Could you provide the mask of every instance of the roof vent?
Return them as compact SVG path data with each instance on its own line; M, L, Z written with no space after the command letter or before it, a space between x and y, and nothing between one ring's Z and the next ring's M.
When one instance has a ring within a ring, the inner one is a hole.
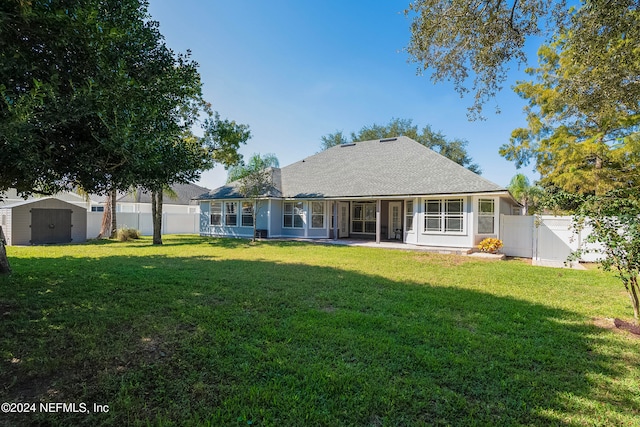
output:
M383 142L388 142L395 141L399 138L395 137L394 138L390 138L380 139L381 144Z
M355 143L344 143L339 145L341 146L339 147L347 147L354 146L357 144Z

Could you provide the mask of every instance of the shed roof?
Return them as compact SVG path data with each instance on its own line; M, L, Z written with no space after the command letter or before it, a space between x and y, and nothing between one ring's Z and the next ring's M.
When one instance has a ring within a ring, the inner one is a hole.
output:
M67 204L74 207L78 207L72 203L68 202L52 196L48 196L46 197L41 197L30 199L20 201L16 202L6 205L0 205L0 209L10 209L21 206L43 202L49 200L55 200L62 203Z
M296 198L382 197L387 196L455 194L462 194L496 192L506 192L506 189L488 180L406 136L388 139L364 141L336 146L280 169L272 169L277 194L270 194L275 197ZM221 199L242 197L238 191L238 183L234 182L218 188L200 196L199 199Z

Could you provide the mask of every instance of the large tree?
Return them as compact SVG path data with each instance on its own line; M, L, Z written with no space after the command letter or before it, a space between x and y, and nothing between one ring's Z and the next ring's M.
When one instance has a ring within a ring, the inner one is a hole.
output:
M526 109L528 126L513 131L510 143L502 146L500 153L519 167L533 160L541 177L541 185L558 187L568 192L602 195L616 188L637 187L640 183L640 103L640 12L637 7L624 9L616 19L626 24L607 22L612 18L609 13L603 13L598 25L593 23L589 28L579 17L595 5L587 3L575 17L576 27L571 33L558 35L552 44L543 46L539 52L540 67L527 70L536 80L519 83L514 90L529 103ZM597 51L585 55L575 52L589 48L588 41L598 46ZM601 10L590 12L595 14Z
M417 125L413 125L411 119L399 119L395 118L385 125L381 125L375 124L363 127L359 132L352 132L350 140L345 137L342 131L338 131L321 137L321 149L325 150L333 146L351 142L387 138L401 136L407 136L476 173L480 174L481 172L479 165L475 164L467 153L466 148L468 141L460 139L448 139L443 133L434 131L428 124L420 132Z
M227 140L214 150L215 139L197 138L195 144L185 136L202 111L211 110L202 98L201 85L196 63L187 54L176 54L166 46L156 24L148 14L146 0L34 0L30 1L7 1L0 4L0 164L12 166L0 168L0 192L14 186L22 195L34 192L49 194L79 186L88 192L102 194L139 185L150 188L194 178L214 160L233 163L234 143Z
M164 189L176 183L188 183L199 179L201 172L211 168L216 163L220 163L229 168L240 161L240 157L237 151L240 145L245 143L250 137L250 132L248 126L226 119L221 119L217 112L212 114L203 123L204 137L197 137L189 132L175 138L162 140L161 149L156 152L156 157L145 161L147 171L137 182L151 192L152 200L153 234L153 244L162 244L161 232L162 228L162 209Z
M571 57L575 64L589 64L581 78L577 79L578 87L585 87L580 80L593 83L593 87L618 87L617 91L607 92L606 98L619 100L625 97L637 105L638 95L637 74L627 72L637 66L631 63L637 54L637 40L632 37L621 43L620 34L637 32L638 1L632 0L583 0L580 5L562 0L518 0L505 2L501 0L414 0L405 13L412 19L410 43L407 48L411 60L419 64L418 73L429 72L435 82L451 80L462 95L472 91L476 97L470 112L476 117L482 111L482 106L502 88L510 70L527 63L526 42L549 42L555 35L571 33L575 35ZM600 53L612 47L618 48L620 55L617 61L600 63ZM597 100L598 94L594 92L591 99Z

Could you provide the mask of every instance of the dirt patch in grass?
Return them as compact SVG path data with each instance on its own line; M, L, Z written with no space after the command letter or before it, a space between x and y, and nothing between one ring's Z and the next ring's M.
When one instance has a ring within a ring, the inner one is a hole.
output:
M598 327L615 331L619 333L623 333L628 336L638 339L640 339L640 326L634 324L617 318L613 319L609 318L593 318L593 324Z
M637 325L617 318L614 321L615 326L619 329L627 331L637 338L639 338L640 340L640 326Z
M462 265L471 261L470 259L464 256L452 254L421 253L413 255L413 259L418 262L427 263L444 267L454 267Z
M509 261L517 262L529 265L532 265L532 259L530 258L512 257L508 256L507 255L506 260Z

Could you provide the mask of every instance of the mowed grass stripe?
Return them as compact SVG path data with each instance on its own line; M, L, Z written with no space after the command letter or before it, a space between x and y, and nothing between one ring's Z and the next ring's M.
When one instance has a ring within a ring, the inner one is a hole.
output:
M81 245L8 248L14 274L0 279L2 322L0 328L0 399L10 402L85 402L110 405L108 414L0 414L0 424L86 425L554 425L640 425L640 340L594 325L594 318L616 317L629 318L631 310L620 282L599 270L577 271L533 267L519 260L496 262L449 255L316 245L296 242L257 242L169 235L161 247L152 246L149 239L129 243L97 242Z

